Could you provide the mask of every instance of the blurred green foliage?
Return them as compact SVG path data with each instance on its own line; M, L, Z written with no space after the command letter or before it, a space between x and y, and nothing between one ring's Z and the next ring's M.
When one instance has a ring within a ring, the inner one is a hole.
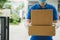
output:
M2 8L4 4L7 0L0 0L0 10Z
M21 18L15 13L11 15L10 19L10 23L15 24L17 24L21 22Z
M5 1L1 0L0 3L0 9L5 8L6 9L10 9L10 15L9 20L10 18L9 22L12 24L16 24L15 25L20 23L21 21L20 15L18 14L20 14L19 11L23 9L25 5L24 6L24 2L19 2L19 3L11 1L3 0ZM14 9L14 8L16 4L17 7Z

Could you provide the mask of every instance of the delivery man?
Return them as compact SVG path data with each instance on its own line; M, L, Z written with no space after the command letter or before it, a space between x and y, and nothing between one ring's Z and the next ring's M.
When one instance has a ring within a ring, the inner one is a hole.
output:
M50 5L51 4L46 3L46 0L39 0L39 4L36 4L30 7L28 13L27 17L28 21L27 19L28 23L31 23L31 10L38 10L41 9L39 10L44 9L52 9L53 11L53 22L56 23L58 18L57 16L57 12L54 6ZM53 36L32 36L30 40L53 40L52 37ZM30 26L30 25L29 24L29 26Z

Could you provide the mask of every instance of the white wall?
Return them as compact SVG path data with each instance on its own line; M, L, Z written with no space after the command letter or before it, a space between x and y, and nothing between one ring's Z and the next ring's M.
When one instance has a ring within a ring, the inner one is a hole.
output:
M58 0L47 0L47 3L54 5L56 8L57 10L58 8Z

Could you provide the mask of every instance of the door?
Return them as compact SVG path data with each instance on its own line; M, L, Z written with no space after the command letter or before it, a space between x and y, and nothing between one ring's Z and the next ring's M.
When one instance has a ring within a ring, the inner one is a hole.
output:
M9 40L9 17L0 17L0 40Z

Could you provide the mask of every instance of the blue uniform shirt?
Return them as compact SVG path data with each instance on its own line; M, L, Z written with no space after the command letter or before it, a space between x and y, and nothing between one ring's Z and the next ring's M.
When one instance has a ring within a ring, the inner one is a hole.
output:
M58 19L57 14L57 12L54 6L51 5L46 3L45 8L42 8L40 4L36 4L30 7L28 11L27 18L27 19L31 19L31 10L35 10L46 9L52 9L53 11L53 20L57 20ZM32 36L30 40L52 40L52 36Z

